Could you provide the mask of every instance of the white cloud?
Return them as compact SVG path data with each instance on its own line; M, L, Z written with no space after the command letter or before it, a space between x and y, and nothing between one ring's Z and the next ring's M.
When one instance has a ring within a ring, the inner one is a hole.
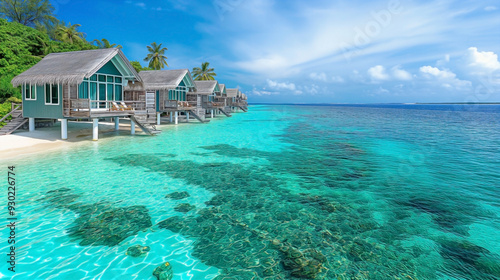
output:
M485 51L480 52L476 47L470 47L468 50L468 54L469 66L475 70L475 74L482 74L498 70L500 70L500 63L498 60L498 55L493 52L489 52Z
M389 78L390 78L385 69L386 68L381 65L376 65L378 66L371 67L368 71L368 73L372 80L378 81L385 80L389 80Z
M441 70L435 67L429 66L421 66L419 70L425 75L430 75L436 77L440 79L446 79L455 78L456 76L457 75L447 70Z
M497 7L495 6L488 6L483 9L486 11L492 11L497 10Z
M393 77L399 80L402 80L407 81L412 79L412 75L408 72L400 68L400 66L396 66L392 68L392 73Z
M319 73L313 72L308 76L313 80L315 80L324 82L343 83L344 81L344 79L342 77L338 76L333 76L330 78L328 77L326 73L323 72Z
M274 92L263 90L258 90L255 88L254 87L251 93L254 95L261 96L265 96L279 94L278 92Z
M324 72L318 73L312 72L314 73L310 73L309 77L314 80L323 81L323 82L327 82L327 77L325 73Z
M296 89L296 87L294 83L281 82L277 82L269 79L267 81L268 86L274 89L279 90L286 90L295 91Z
M456 74L448 70L441 70L435 67L429 66L423 66L418 70L428 79L436 79L443 87L448 88L463 89L471 86L471 81L461 80L456 78Z
M342 77L338 76L333 76L332 79L333 82L336 83L343 83L344 81L344 79Z

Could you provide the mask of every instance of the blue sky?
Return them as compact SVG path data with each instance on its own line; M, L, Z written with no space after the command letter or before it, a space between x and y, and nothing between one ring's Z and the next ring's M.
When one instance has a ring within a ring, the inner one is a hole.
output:
M119 0L82 1L78 0L54 0L59 18L72 24L80 23L89 40L105 38L123 46L123 50L129 59L141 61L147 55L146 46L153 42L162 43L167 47L168 69L193 68L208 60L215 69L218 81L230 87L238 87L249 96L250 102L328 103L447 102L483 102L500 101L500 3L496 1L410 1L404 0L362 1L291 0L283 1L261 0L210 0L206 1L170 0L157 1Z

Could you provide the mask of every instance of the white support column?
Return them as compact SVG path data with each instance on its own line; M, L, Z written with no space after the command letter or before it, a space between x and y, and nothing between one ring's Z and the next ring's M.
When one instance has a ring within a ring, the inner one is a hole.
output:
M178 122L178 111L175 111L175 123L177 126Z
M61 136L62 140L67 140L68 136L67 135L67 128L68 120L66 119L61 119Z
M189 122L190 114L189 112L186 112L186 116L187 122Z
M118 131L119 129L119 117L114 117L115 131Z
M214 118L214 110L211 110L211 118Z
M135 123L132 119L130 120L131 124L131 135L134 135L135 133Z
M29 118L29 131L32 132L35 130L35 118Z
M160 125L161 123L161 113L159 112L157 112L157 125Z
M173 121L173 112L171 112L169 113L170 117L170 123L174 122Z
M98 139L98 119L96 118L94 119L93 120L93 141L97 141Z

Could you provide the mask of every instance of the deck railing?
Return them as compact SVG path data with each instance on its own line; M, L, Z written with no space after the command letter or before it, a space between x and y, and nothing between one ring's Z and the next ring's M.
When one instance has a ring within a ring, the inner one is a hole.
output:
M70 114L73 116L78 116L82 117L87 116L89 117L93 115L110 115L119 113L124 114L132 114L136 110L145 110L146 106L145 101L103 101L83 99L70 99Z
M169 100L165 100L164 103L164 109L179 110L190 110L194 108L192 107L196 107L196 101L187 101Z
M10 116L14 113L19 110L22 110L22 104L18 103L11 103L11 110L10 112L0 119L0 123L7 119Z
M225 102L216 102L208 101L203 103L203 107L207 109L219 108L223 108L225 106L224 103Z

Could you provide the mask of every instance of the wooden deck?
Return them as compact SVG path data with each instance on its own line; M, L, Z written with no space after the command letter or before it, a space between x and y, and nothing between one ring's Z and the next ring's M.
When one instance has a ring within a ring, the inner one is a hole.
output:
M136 101L95 101L84 99L71 99L70 102L70 108L66 112L66 117L73 118L98 118L121 117L127 117L135 114L135 110L143 110L146 102Z

